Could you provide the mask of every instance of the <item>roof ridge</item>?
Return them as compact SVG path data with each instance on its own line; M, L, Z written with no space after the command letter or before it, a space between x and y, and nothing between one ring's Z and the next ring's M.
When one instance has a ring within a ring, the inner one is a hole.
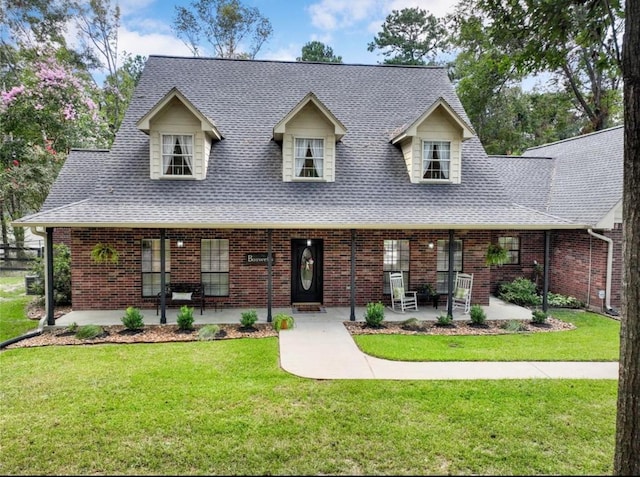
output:
M584 134L567 138L552 142L530 147L525 150L529 151L562 143L582 139L591 136L607 132L624 127L624 125L620 125L616 126L612 126L612 127Z

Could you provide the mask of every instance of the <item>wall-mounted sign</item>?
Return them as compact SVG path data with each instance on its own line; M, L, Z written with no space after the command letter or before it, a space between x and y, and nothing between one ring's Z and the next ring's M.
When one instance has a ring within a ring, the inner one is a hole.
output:
M266 265L268 262L268 253L267 252L263 253L247 253L245 261L246 264L253 264L258 265L262 264ZM272 266L275 262L275 252L272 255L272 262L271 260Z

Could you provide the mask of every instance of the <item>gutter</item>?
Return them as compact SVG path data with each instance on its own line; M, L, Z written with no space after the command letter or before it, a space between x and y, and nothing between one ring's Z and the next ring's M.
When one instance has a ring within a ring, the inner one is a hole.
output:
M608 315L618 316L619 312L611 307L611 300L610 298L611 292L613 258L613 240L610 238L594 232L590 227L587 231L589 235L607 242L608 246L607 259L606 280L605 293L605 308Z

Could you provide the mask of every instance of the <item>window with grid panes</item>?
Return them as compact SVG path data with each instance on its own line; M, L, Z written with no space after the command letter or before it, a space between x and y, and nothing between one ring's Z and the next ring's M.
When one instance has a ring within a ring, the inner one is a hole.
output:
M499 237L498 240L499 245L507 251L507 259L504 264L520 264L520 244L519 237L505 236L507 237Z
M409 282L410 258L410 248L408 239L402 239L400 240L384 240L383 263L383 293L390 294L390 285L389 272L402 272L405 286L408 286Z
M201 239L201 278L205 296L229 296L229 239Z
M141 243L142 249L141 263L142 281L142 297L152 297L157 295L161 290L160 280L161 280L160 251L161 239L142 239ZM170 283L171 260L170 243L170 239L165 239L165 280L166 284Z
M449 240L437 240L437 264L436 283L437 293L444 294L448 293L448 282L449 260ZM454 272L458 271L462 271L463 255L463 244L462 240L454 240Z

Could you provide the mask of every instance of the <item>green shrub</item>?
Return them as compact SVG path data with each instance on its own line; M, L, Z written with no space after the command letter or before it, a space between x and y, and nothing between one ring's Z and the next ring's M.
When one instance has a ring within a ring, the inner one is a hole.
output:
M473 324L481 325L485 323L486 319L486 314L483 308L477 304L473 304L470 309L470 319Z
M414 317L413 317L406 320L401 323L401 327L406 330L413 331L420 331L424 330L425 326L424 322L421 321Z
M55 244L53 247L54 251L53 262L53 296L55 305L71 305L71 257L69 247L64 244ZM45 281L45 266L44 257L39 257L34 262L31 269L32 273L37 276L32 288L33 292L39 295L44 295L45 291L44 287Z
M526 331L526 329L525 325L521 321L515 320L509 320L502 324L501 327L503 329L510 332L521 332Z
M121 319L122 322L126 329L135 330L142 329L144 326L143 316L139 309L131 306L126 309L125 314Z
M366 309L365 313L364 318L368 326L376 328L381 326L384 319L384 305L380 302L375 303L371 302L366 305Z
M218 325L214 324L207 324L201 328L198 332L198 340L205 341L214 340L221 329Z
M98 325L85 325L78 328L76 332L75 337L79 339L93 339L102 336L104 332L103 328Z
M542 310L533 310L532 315L532 322L538 324L542 324L546 322L547 318L547 313Z
M437 325L442 326L446 326L451 325L453 321L453 317L450 315L446 315L442 314L444 315L439 315L437 318Z
M574 297L548 292L547 297L547 301L550 307L566 308L584 308L585 304L579 300Z
M183 305L180 310L177 316L177 322L179 330L184 331L189 331L193 330L193 326L194 320L193 314L194 308Z
M78 329L78 324L75 322L73 322L67 326L66 331L73 333L76 333Z
M274 329L279 332L283 329L292 329L295 321L293 317L284 313L279 313L274 317L273 324Z
M498 296L503 300L521 306L537 306L541 304L541 297L537 295L535 283L528 279L521 277L515 279L511 282L501 284L500 287Z
M256 310L249 310L251 311L242 312L240 322L242 327L245 328L252 328L258 319Z

